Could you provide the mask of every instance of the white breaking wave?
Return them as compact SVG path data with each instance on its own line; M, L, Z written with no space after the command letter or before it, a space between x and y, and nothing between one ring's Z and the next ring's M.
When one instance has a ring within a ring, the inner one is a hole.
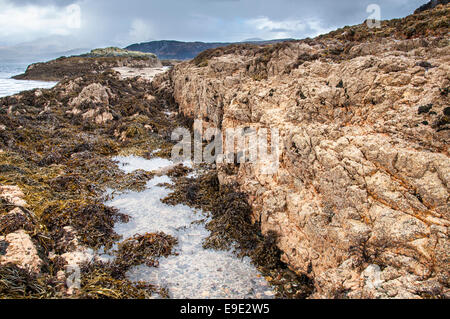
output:
M33 81L23 80L19 80L11 79L12 76L25 72L26 68L28 64L0 64L0 97L10 96L24 91L39 88L48 89L53 87L58 83L56 82Z

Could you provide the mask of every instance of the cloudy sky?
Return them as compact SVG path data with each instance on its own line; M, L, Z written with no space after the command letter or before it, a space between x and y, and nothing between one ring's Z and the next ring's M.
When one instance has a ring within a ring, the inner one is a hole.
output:
M347 25L359 24L372 14L367 12L369 4L378 4L381 10L381 19L389 19L408 15L428 0L269 0L166 0L162 1L146 0L0 0L0 46L12 46L25 42L36 42L53 39L68 49L107 46L111 45L120 46L152 40L169 39L188 41L212 41L216 42L240 41L252 38L270 39L279 38L300 38L311 37Z

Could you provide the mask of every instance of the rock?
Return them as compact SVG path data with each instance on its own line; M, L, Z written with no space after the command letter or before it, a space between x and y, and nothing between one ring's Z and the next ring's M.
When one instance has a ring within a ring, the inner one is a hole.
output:
M4 199L11 204L15 206L23 207L27 207L28 206L26 202L23 198L25 196L24 194L18 186L0 186L0 197Z
M115 47L110 47L106 48L100 48L92 50L89 54L83 55L84 56L92 58L103 57L127 57L146 58L157 59L156 55L152 53L147 53L135 51L130 51L128 50Z
M20 230L3 237L0 236L0 244L1 242L4 250L6 246L6 251L4 254L0 254L0 265L5 265L9 263L16 264L19 268L30 271L32 273L39 273L43 262L40 258L38 254L37 250L29 235L23 230Z
M381 270L379 266L377 265L369 265L364 271L362 274L363 280L364 280L364 284L366 288L371 290L380 288L384 281L381 278Z
M70 102L70 105L75 108L79 108L83 104L88 104L90 103L102 105L109 105L109 100L111 93L109 89L97 83L93 83L83 89L79 95Z
M18 75L13 78L20 80L59 81L67 77L71 78L80 77L86 74L93 73L101 73L109 69L126 67L134 69L145 68L161 68L163 63L152 53L135 52L116 48L106 48L104 49L96 49L88 54L77 56L63 57L43 63L36 63L29 66L24 74Z
M313 40L286 42L279 46L220 49L203 58L207 63L186 62L176 65L167 77L159 79L154 83L174 96L181 114L191 118L202 119L210 127L225 129L251 126L277 128L280 133L280 166L274 175L262 174L258 165L247 164L239 166L232 172L219 165L219 182L229 184L236 182L247 195L253 210L252 220L260 221L263 233L273 230L280 235L278 245L283 252L282 260L298 273L312 274L316 289L315 298L343 296L351 298L419 298L423 295L421 286L430 285L433 291L442 291L449 274L447 257L449 244L448 236L433 235L433 230L442 227L442 234L448 234L450 223L448 211L449 183L447 171L450 164L448 153L448 100L441 88L449 86L449 43L433 44L434 37L416 29L407 37L398 25L394 31L379 38L362 34L358 40L339 39L336 32ZM407 17L398 24L407 25L407 21L423 22L432 33L447 34L449 25L431 29L430 24L450 13L448 5L438 7L426 14ZM420 125L424 118L436 121L435 127ZM351 47L346 54L343 47Z
M79 289L79 279L81 264L92 262L95 257L94 251L80 244L78 240L76 231L71 226L63 227L62 235L56 246L66 252L60 256L66 263L65 270L58 273L57 276L60 280L68 279L68 290L67 288L66 293L69 297L75 293L75 289Z
M81 109L85 109L87 107L95 107L90 109L82 114L82 118L85 120L93 120L97 124L104 124L114 119L113 115L109 110L109 104L110 98L114 97L110 89L101 85L97 83L93 83L82 90L79 95L70 102L70 106L73 107L72 111L67 112L76 115L82 113Z

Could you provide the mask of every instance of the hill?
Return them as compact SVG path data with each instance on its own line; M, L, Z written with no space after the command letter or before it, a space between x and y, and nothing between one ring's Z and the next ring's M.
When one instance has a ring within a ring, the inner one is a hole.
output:
M165 60L175 59L178 60L185 60L192 59L204 51L209 49L213 49L237 43L217 42L212 43L198 42L186 42L170 40L162 40L136 44L133 44L125 48L130 51L151 52L157 55L160 59ZM293 39L277 39L279 40L259 41L252 41L238 42L241 43L255 44L259 45L270 44L288 41Z

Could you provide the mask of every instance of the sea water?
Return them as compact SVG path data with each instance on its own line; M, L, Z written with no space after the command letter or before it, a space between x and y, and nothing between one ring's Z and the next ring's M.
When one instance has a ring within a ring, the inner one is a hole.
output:
M54 87L58 83L56 82L33 81L23 80L17 80L10 78L13 76L24 73L28 67L29 63L0 63L0 97L10 96L24 91L33 89L38 88L42 88L46 89Z
M115 230L125 240L139 234L162 232L173 236L179 240L176 249L177 255L159 259L159 268L142 265L132 268L127 275L130 280L137 281L146 281L169 289L171 297L177 299L215 299L230 298L234 299L255 298L273 298L274 292L265 279L252 264L249 258L238 258L230 251L219 251L203 248L202 243L211 234L205 227L208 218L202 210L196 210L184 205L170 206L160 201L172 192L160 184L169 184L174 182L167 176L158 176L149 181L146 188L143 192L127 192L116 196L106 204L117 208L132 218L129 222L116 224ZM121 168L128 173L141 169L148 171L158 170L172 164L169 160L161 159L147 160L135 157L115 157Z

